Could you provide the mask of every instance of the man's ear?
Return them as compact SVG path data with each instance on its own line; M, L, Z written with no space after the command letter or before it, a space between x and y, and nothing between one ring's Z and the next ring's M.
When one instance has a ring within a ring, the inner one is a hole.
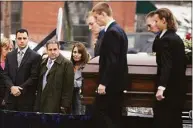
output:
M107 16L107 15L103 10L101 14L103 16Z
M164 24L166 24L167 23L165 18L162 19Z

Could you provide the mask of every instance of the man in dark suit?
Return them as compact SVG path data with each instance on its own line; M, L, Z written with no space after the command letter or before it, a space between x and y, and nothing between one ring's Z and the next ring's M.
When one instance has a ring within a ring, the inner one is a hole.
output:
M103 28L102 31L101 29L98 35L96 43L94 49L94 55L95 57L100 55L100 49L101 45L104 35L105 32Z
M87 18L87 22L89 29L90 31L91 29L92 35L92 45L95 45L93 46L94 48L94 57L99 56L101 43L104 35L104 26L102 26L102 27L97 24L96 20L92 14L92 12L89 12Z
M102 40L104 36L104 26L102 27L97 24L96 20L92 14L92 12L89 12L87 16L87 20L86 21L88 25L90 31L91 29L92 35L92 41L91 39L92 43L91 42L92 46L93 44L94 50L91 51L94 51L94 54L93 52L89 52L93 58L100 55L100 49ZM86 115L90 115L92 110L92 105L86 105L85 115L86 113Z
M22 111L32 111L33 109L34 102L35 98L35 94L37 83L38 77L39 65L41 60L41 56L35 52L31 50L28 46L28 39L29 39L28 35L28 31L25 29L20 29L16 31L16 40L18 48L11 52L7 54L5 68L4 77L5 75L5 83L10 93L7 100L6 101L5 100L7 109L11 110Z
M157 69L157 79L155 89L156 94L155 97L156 98L155 102L155 106L153 107L154 115L154 128L182 128L182 112L185 101L185 99L187 88L187 84L185 72L186 72L186 61L184 44L182 40L176 33L177 29L175 20L173 15L170 10L165 8L158 9L155 13L155 18L156 24L159 29L161 32L157 36L153 44L153 51L156 52L156 60L158 68Z
M65 114L68 113L69 115L70 106L71 108L73 90L74 86L74 76L73 65L71 61L65 58L60 54L59 49L60 49L59 42L55 41L48 41L46 45L48 57L43 60L41 64L40 74L38 88L38 92L36 100L35 111L43 112L48 113L61 113Z
M104 128L102 127L107 128L107 127L112 128L119 128L121 124L121 107L123 99L123 90L125 90L128 85L127 82L128 69L127 62L127 56L128 42L127 37L124 31L115 21L112 16L112 12L111 8L107 3L101 2L97 4L92 8L93 15L96 19L97 23L101 26L105 26L105 31L103 39L101 43L100 51L99 68L99 85L96 91L97 91L98 95L96 96L95 103L95 111L94 115L98 121L99 122L95 122L100 126L97 127Z

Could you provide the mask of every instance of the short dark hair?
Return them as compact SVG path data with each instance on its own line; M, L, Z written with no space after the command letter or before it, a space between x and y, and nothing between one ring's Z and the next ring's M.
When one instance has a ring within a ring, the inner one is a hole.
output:
M29 35L27 30L22 28L20 30L19 28L16 32L16 37L17 35L17 33L25 33L26 31L27 35Z
M51 44L57 44L58 48L60 48L60 44L59 41L53 40L49 40L48 42L47 40L46 47L47 49L48 47L48 45Z

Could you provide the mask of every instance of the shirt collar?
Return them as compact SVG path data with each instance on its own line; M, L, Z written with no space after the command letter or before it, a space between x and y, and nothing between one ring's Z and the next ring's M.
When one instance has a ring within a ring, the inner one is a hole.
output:
M109 21L105 27L104 31L106 32L108 28L115 20L114 19L110 21L110 23Z
M167 30L168 29L164 29L160 35L160 38L163 37L163 36Z
M24 55L26 51L27 51L28 47L27 45L24 49L19 49L18 47L18 54L21 50L22 51Z
M51 60L52 61L52 64L56 59L54 59L52 60L52 59L48 58L48 62L47 63Z
M51 60L53 59L48 58L47 65L46 64L47 68L51 68L54 63L54 61L57 59ZM49 61L51 61L51 64L49 64Z

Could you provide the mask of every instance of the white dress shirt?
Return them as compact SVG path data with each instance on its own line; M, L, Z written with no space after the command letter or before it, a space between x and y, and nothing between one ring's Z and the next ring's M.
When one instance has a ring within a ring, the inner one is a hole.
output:
M164 29L160 35L160 38L164 35L167 30L168 29Z
M109 21L105 27L104 31L106 32L108 28L115 20L114 19L110 21L110 23Z

